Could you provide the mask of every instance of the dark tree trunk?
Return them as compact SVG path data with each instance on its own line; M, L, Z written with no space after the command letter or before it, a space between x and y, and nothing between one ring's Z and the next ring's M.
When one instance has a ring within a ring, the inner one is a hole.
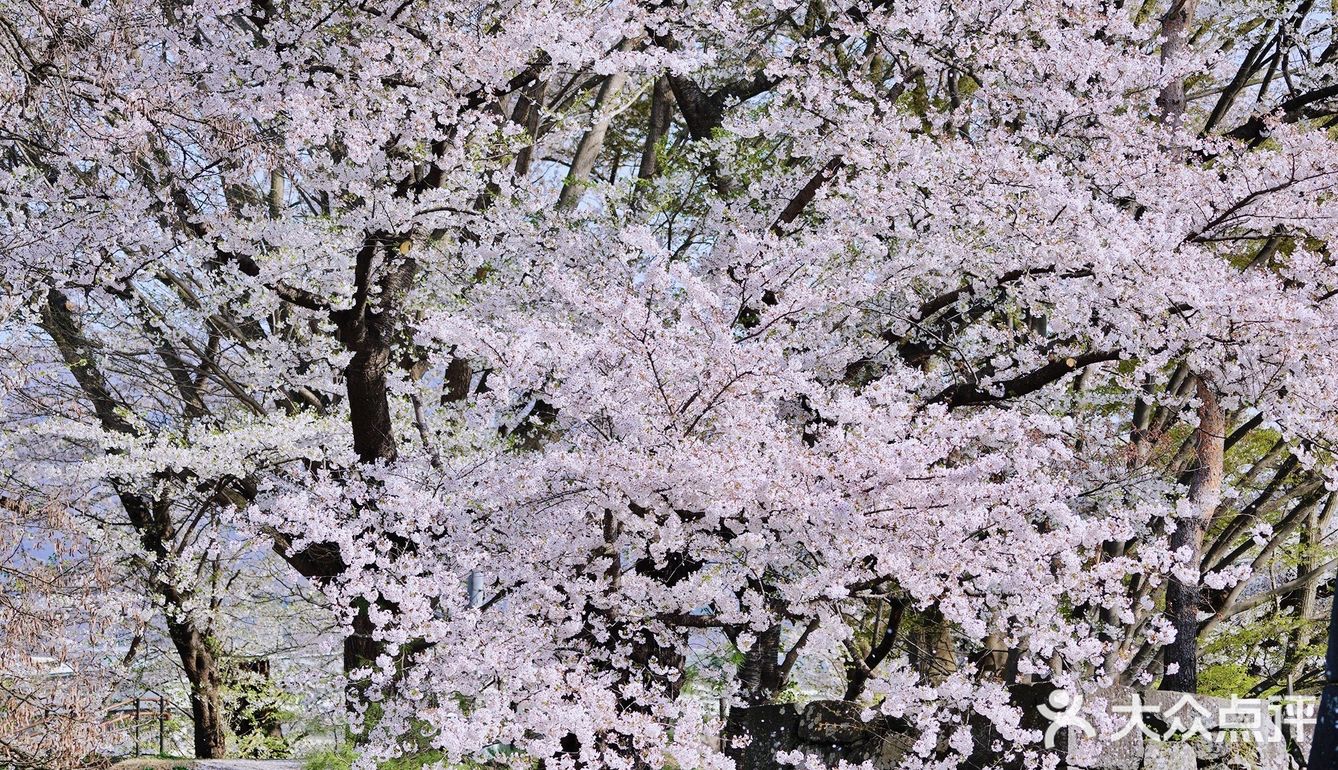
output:
M363 462L391 462L396 458L397 450L388 401L387 375L391 353L389 346L378 340L355 351L344 372L353 434L354 450Z
M747 706L767 705L775 700L785 682L779 680L780 666L779 657L780 653L781 627L777 625L759 634L751 648L746 652L738 674L740 685L740 694Z
M173 611L169 607L167 623L169 634L178 652L190 685L190 700L192 713L194 754L197 759L216 759L226 757L226 736L220 677L217 659L210 647L210 638L204 634L189 620L173 619Z
M660 144L668 132L672 116L672 93L667 76L661 76L655 81L647 130L638 170L638 179L653 179L657 172L657 156Z
M887 617L880 630L877 619L874 626L875 635L870 639L868 652L861 655L853 647L850 652L851 656L846 665L846 680L847 684L843 699L852 702L859 699L875 669L888 657L897 641L906 606L905 602L899 598L887 599ZM880 609L878 620L882 620Z
M1330 616L1325 665L1325 682L1317 716L1308 763L1308 767L1314 770L1338 767L1338 685L1333 683L1338 680L1338 576L1335 580L1335 594Z
M343 327L346 345L355 353L344 371L354 448L361 462L369 464L393 462L397 456L397 446L390 411L387 377L392 357L391 346L384 336L384 315L356 316ZM383 647L375 638L375 628L370 616L368 599L357 599L354 603L355 613L352 626L343 644L343 667L346 674L374 664ZM350 697L359 700L363 697L364 684L350 680Z
M777 767L775 756L778 751L793 750L798 742L798 721L794 705L775 702L784 686L780 660L781 626L776 625L758 634L752 646L745 653L738 672L740 704L731 707L726 717L723 732L726 753L735 763L736 770L768 770ZM748 744L743 748L734 748L733 744L741 739Z
M368 603L364 600L356 600L355 605L356 613L354 617L352 628L343 641L343 670L346 675L364 667L373 665L385 647L374 636L375 628L370 616Z
M1166 595L1166 609L1176 632L1175 640L1164 649L1164 659L1169 672L1171 666L1175 666L1175 670L1164 675L1160 686L1161 690L1191 693L1197 691L1197 654L1198 614L1203 605L1203 597L1198 581L1186 582L1172 577L1168 583ZM1196 556L1202 552L1204 533L1203 522L1195 521L1180 521L1171 539L1172 548L1177 549L1188 545Z
M355 305L351 308L332 312L331 317L338 327L340 340L353 355L343 370L354 451L363 464L392 463L397 457L397 443L391 416L388 377L393 355L389 324L395 311L394 304L409 284L416 269L416 262L406 255L411 245L408 240L383 232L368 234L357 256ZM346 674L374 663L382 648L373 636L375 630L368 611L368 599L355 600L353 625L343 644L343 667ZM372 276L377 254L384 251L387 259L382 276ZM380 290L380 308L372 307L372 288L374 282ZM340 563L324 579L334 578L343 573L342 559L334 559ZM360 689L351 681L349 690Z
M1210 385L1196 376L1199 424L1195 432L1195 466L1189 480L1189 499L1192 515L1179 521L1171 539L1172 548L1188 548L1192 565L1197 568L1203 557L1204 534L1211 520L1220 496L1224 470L1225 415ZM1169 579L1166 596L1166 610L1176 631L1176 639L1164 651L1164 661L1169 672L1163 678L1159 689L1191 693L1197 691L1198 615L1204 604L1199 580L1183 581L1173 576Z

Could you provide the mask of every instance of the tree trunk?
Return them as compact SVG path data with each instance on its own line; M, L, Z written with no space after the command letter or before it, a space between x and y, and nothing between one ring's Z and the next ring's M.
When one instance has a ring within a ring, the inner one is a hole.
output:
M617 72L605 78L597 94L593 110L593 122L580 141L558 200L558 208L569 209L575 206L581 197L583 184L589 177L599 153L603 146L606 134L613 117L611 111L612 103L624 86L628 77L627 72ZM631 40L624 40L618 50L625 51L631 47Z
M1311 644L1314 629L1309 622L1315 615L1321 574L1315 574L1313 578L1304 582L1300 588L1283 596L1282 601L1283 609L1292 608L1302 622L1288 641L1283 665L1275 680L1284 685L1286 694L1293 694L1295 673L1305 660L1307 649ZM1338 494L1330 493L1320 511L1320 506L1312 506L1307 515L1307 521L1300 537L1303 555L1296 568L1298 576L1310 575L1318 566L1317 554L1323 546L1322 524L1329 520L1338 501Z
M911 634L911 645L910 656L912 664L925 682L934 686L940 685L950 676L958 670L956 651L951 629L938 608L934 606L922 613L918 620L916 628Z
M355 601L356 612L350 632L345 636L343 646L343 671L347 675L361 668L374 665L377 658L384 650L384 646L375 637L375 627L370 618L369 605L365 600L360 599Z
M393 356L390 326L396 303L416 273L416 261L407 255L411 244L388 233L368 234L357 258L357 299L354 308L334 312L331 317L338 326L340 339L353 355L343 370L354 450L362 464L393 463L397 457L397 442L391 415L388 376ZM354 600L355 619L343 646L344 673L374 664L383 647L374 637L375 629L370 617L367 598ZM376 280L381 308L371 308L373 271L378 251L383 250L388 261L382 265L383 274ZM350 696L359 695L363 685L350 681ZM339 569L331 578L343 573L344 566L339 558ZM400 243L394 250L385 244Z
M793 706L788 704L778 707L775 702L783 683L778 681L781 628L778 624L758 634L752 646L745 652L737 673L741 703L729 709L723 729L726 754L734 761L736 770L767 770L776 766L775 752L792 750L798 742L798 724ZM741 739L746 740L746 747L739 749L730 745Z
M1170 8L1161 21L1161 35L1164 41L1161 50L1161 60L1164 66L1176 66L1183 61L1188 50L1190 29L1196 10L1197 0L1173 0ZM1157 100L1161 120L1170 125L1178 123L1182 117L1186 106L1185 84L1183 78L1171 78L1159 93Z
M216 759L226 757L226 736L220 674L216 657L210 648L211 638L204 634L188 619L174 618L174 610L169 606L167 623L169 634L179 654L190 685L190 698L194 731L194 754L197 759Z
M672 93L667 76L659 76L654 85L649 120L641 158L638 170L638 178L643 180L652 179L657 173L657 156L660 144L668 132L671 119Z
M1331 610L1325 664L1325 683L1315 725L1308 765L1314 769L1338 767L1338 685L1332 683L1338 680L1338 578L1335 578L1335 595Z
M1202 560L1204 535L1220 497L1223 478L1225 416L1211 387L1201 378L1196 378L1199 424L1195 431L1195 467L1191 476L1189 493L1190 515L1179 520L1170 545L1175 549L1188 548L1190 566L1197 571ZM1174 642L1165 648L1164 659L1168 672L1163 678L1160 689L1183 692L1197 692L1198 614L1204 603L1197 573L1190 581L1183 581L1172 575L1167 586L1166 609L1177 634Z
M759 634L753 645L745 654L739 669L740 694L746 706L756 706L772 703L783 686L783 682L778 681L781 628L776 625Z

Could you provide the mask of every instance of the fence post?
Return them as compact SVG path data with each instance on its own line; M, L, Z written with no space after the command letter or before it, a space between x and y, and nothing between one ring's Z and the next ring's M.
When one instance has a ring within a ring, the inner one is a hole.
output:
M134 729L135 751L135 756L140 756L142 752L141 747L141 723L141 698L137 696L134 702Z
M165 743L164 739L165 735L165 698L159 693L159 749L158 753L159 757L165 756Z

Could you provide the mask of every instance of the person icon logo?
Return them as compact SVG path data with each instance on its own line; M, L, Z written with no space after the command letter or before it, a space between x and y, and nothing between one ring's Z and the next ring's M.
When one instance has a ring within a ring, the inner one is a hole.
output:
M1055 746L1055 737L1059 730L1072 727L1080 731L1087 737L1095 737L1096 733L1094 728L1080 713L1083 701L1082 694L1075 694L1063 689L1056 689L1047 697L1048 705L1042 704L1037 707L1039 713L1051 722L1044 735L1044 747L1052 750Z

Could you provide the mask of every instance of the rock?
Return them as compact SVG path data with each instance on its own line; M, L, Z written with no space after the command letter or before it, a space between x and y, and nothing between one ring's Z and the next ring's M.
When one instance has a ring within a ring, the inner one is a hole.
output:
M801 741L814 743L847 745L870 739L871 725L866 725L860 718L861 708L858 704L846 701L822 700L811 702L805 706L799 720L799 737Z
M1068 767L1072 770L1139 770L1143 767L1146 750L1146 742L1143 734L1136 730L1116 740L1103 739L1099 737L1090 737L1078 730L1070 728L1066 731L1068 736Z
M861 717L862 707L854 703L834 700L813 701L804 707L799 720L799 737L802 749L820 754L834 764L841 761L855 763L873 760L878 767L893 767L913 742L905 734L909 728L903 720L879 715L865 722Z
M884 737L879 746L876 754L873 758L874 768L894 768L899 767L903 759L910 751L914 743L914 738L906 734L891 733Z
M1251 741L1238 740L1211 743L1195 742L1194 747L1198 764L1198 770L1258 770L1260 766L1258 745Z
M750 707L736 706L730 710L723 737L723 753L735 762L736 770L770 770L779 766L774 758L777 752L794 750L798 744L798 716L794 704L770 704Z
M1189 744L1182 742L1168 742L1164 743L1149 741L1146 746L1143 764L1143 770L1198 770L1196 755L1194 750Z
M798 712L792 704L780 704L733 708L727 721L722 748L726 755L735 761L737 770L773 770L778 767L774 758L777 752L799 750L819 756L834 766L841 762L856 764L872 760L877 767L896 767L914 740L905 735L907 728L904 720L878 715L866 722L861 718L862 708L856 704L837 700L822 700L808 703ZM744 739L749 740L746 746L735 746Z

